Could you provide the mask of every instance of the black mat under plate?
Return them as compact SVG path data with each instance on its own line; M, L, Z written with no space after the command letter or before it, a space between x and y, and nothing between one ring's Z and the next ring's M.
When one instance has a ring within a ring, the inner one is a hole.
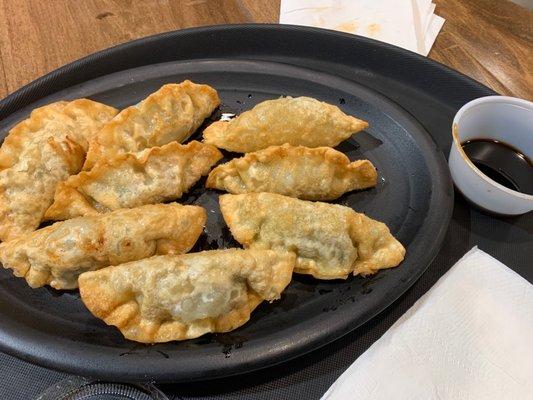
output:
M110 56L104 52L70 66L61 74L62 78L52 75L32 87L23 89L7 103L0 103L0 119L44 96L83 81L123 69L176 60L215 57L221 53L227 58L264 60L285 63L326 72L363 85L382 94L411 113L432 136L446 155L450 144L450 125L455 111L468 100L493 93L488 89L448 69L411 53L365 39L332 32L324 33L320 30L273 26L234 26L176 32L149 39L159 50L149 52L138 42L123 47L98 68L91 67L91 62ZM472 208L456 193L455 210L442 250L421 279L403 296L390 307L368 323L331 344L311 353L278 366L233 378L201 383L161 386L170 398L227 399L278 399L289 398L318 399L335 379L423 294L427 291L446 270L475 244L533 282L533 270L529 259L533 253L533 216L529 215L513 218L494 218ZM31 399L45 388L62 379L65 375L41 368L2 354L0 358L0 399ZM194 35L196 46L189 46Z

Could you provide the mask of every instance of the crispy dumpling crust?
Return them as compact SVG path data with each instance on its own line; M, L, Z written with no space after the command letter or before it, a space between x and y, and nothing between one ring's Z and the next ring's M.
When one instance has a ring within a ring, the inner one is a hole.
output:
M246 248L255 249L271 249L281 251L293 251L298 255L294 272L313 275L317 279L345 279L351 273L364 276L375 273L380 269L395 267L404 259L405 248L393 237L385 224L374 220L345 206L300 200L272 193L250 193L237 195L226 194L219 197L221 212L234 238Z
M161 147L154 147L137 154L122 154L108 161L99 162L92 170L82 172L59 184L55 193L54 202L45 215L45 219L54 220L61 220L124 208L129 208L147 204L153 204L178 199L195 183L203 176L207 174L213 165L223 157L216 147L193 141L185 145L173 142Z
M218 166L210 173L206 183L206 187L224 190L234 194L239 194L253 192L269 192L309 200L334 200L346 192L358 189L365 189L376 185L377 173L371 162L367 160L350 161L344 154L329 147L310 148L301 146L296 147L286 144L282 146L272 146L266 149L251 153Z
M231 331L247 322L252 311L264 300L271 301L279 298L281 293L290 282L296 257L292 253L260 250L227 249L173 256L158 256L82 274L79 278L79 287L82 300L93 315L118 328L127 339L148 343L163 342L196 338L206 333Z
M178 84L167 84L136 105L124 109L111 121L90 141L88 154L83 169L90 170L98 161L112 158L119 154L142 151L146 148L160 146L174 141L183 142L199 127L205 118L209 116L220 103L217 91L208 85L196 84L188 80Z
M30 117L14 126L4 140L0 149L0 170L12 167L19 159L25 148L31 145L33 140L41 136L52 137L62 140L66 134L71 141L75 143L87 152L89 140L99 131L101 127L118 113L118 109L87 99L77 99L72 101L60 101L37 108L31 112Z
M345 114L337 107L309 97L285 97L260 103L250 110L243 113L231 121L217 121L206 128L203 133L204 142L232 152L246 153L264 149L270 146L281 145L288 143L294 146L300 145L309 147L334 146L347 139L353 134L367 128L367 122Z
M82 167L90 138L95 135L104 124L112 118L118 111L111 107L86 99L80 99L69 102L58 102L34 110L28 118L14 127L6 138L0 150L0 239L6 241L35 230L39 225L46 210L52 202L56 185L70 175L78 173Z
M57 289L73 289L77 287L77 278L80 273L152 256L156 254L179 254L187 252L192 248L202 231L206 220L206 213L203 208L196 206L186 206L175 204L147 205L131 209L124 209L104 214L76 218L54 224L13 240L0 244L0 260L5 268L12 269L15 276L24 277L32 288L49 285Z

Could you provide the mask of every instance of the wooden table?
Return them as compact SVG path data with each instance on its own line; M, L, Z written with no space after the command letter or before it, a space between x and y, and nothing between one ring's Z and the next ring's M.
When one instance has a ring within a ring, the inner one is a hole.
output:
M113 45L155 33L202 25L233 23L276 23L279 16L279 0L0 0L0 99L38 77L76 59ZM447 19L429 57L460 71L501 93L529 99L533 99L533 13L506 0L436 0L436 13Z

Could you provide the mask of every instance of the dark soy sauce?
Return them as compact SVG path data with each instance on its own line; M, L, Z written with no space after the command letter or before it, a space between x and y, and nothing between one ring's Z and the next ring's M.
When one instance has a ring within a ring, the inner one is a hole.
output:
M462 147L468 157L480 171L493 180L510 189L523 193L533 195L533 166L531 162L522 152L503 142L489 139L474 139L462 143Z

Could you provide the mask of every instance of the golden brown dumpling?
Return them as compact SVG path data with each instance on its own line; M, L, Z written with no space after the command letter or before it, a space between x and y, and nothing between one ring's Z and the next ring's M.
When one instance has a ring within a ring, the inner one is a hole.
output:
M91 140L87 157L83 169L90 170L98 160L107 160L119 154L138 152L146 148L160 146L173 141L183 142L199 127L205 118L209 116L220 103L217 91L208 85L196 84L187 80L179 84L169 84L165 85L139 103L123 110L111 121Z
M118 109L87 99L77 99L72 101L59 101L35 109L31 112L30 117L14 126L4 140L0 149L0 170L12 167L20 158L28 147L33 147L34 140L52 137L58 140L63 140L67 136L87 153L88 142L100 129L103 125L118 113Z
M210 173L206 183L206 187L224 190L234 194L239 194L251 192L267 192L276 193L308 200L334 200L349 191L368 188L376 185L377 173L371 162L367 160L350 161L344 154L329 147L309 148L301 146L296 147L286 144L282 146L272 146L266 149L251 153L218 166Z
M69 102L63 101L51 104L34 110L28 118L11 129L0 150L0 239L4 241L35 230L39 225L46 210L52 202L56 185L70 175L78 173L82 167L90 138L96 134L104 124L115 116L118 111L111 107L86 99L80 99Z
M127 339L146 343L163 342L196 338L206 333L231 331L247 322L252 311L264 300L271 301L279 298L281 293L290 282L295 260L293 253L258 250L227 249L173 256L158 256L82 274L79 278L79 285L82 301L95 316L104 320L107 324L117 326Z
M288 143L294 146L300 145L309 147L334 146L347 139L354 133L358 132L368 127L367 122L345 114L338 107L307 97L286 97L273 100L265 101L257 105L252 109L243 113L236 118L228 122L218 121L207 127L203 132L204 142L234 152L252 152L276 145Z
M34 288L49 285L57 289L72 289L77 287L77 279L80 273L147 257L157 254L180 254L190 250L202 232L206 219L205 209L197 206L186 206L175 204L159 204L119 210L105 214L76 218L54 224L13 240L0 244L0 260L5 268L12 269L16 276L25 278L29 285Z
M206 175L214 164L223 157L217 147L193 141L185 145L173 142L163 146L150 148L136 154L122 154L108 161L99 162L92 170L82 172L57 185L53 204L46 212L45 219L59 220L111 211L121 208L128 208L174 200L181 197L202 175Z
M365 275L373 274L381 269L397 266L404 259L405 249L391 234L387 226L347 207L339 205L306 201L271 193L251 193L238 195L220 195L220 208L234 238L246 248L293 251L297 256L295 272L312 275L319 279L345 279L350 273Z

